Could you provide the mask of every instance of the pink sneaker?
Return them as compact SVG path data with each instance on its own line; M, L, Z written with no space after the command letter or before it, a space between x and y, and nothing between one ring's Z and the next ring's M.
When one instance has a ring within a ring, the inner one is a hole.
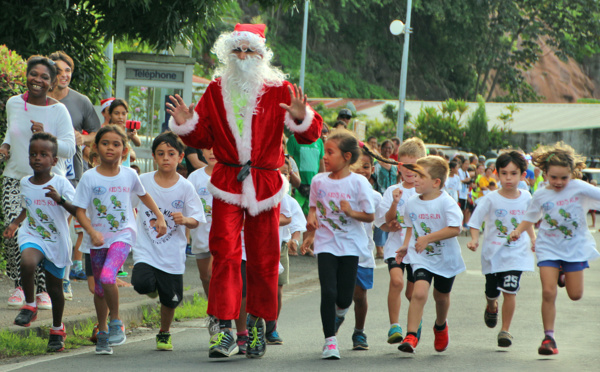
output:
M24 293L21 287L16 287L11 293L11 294L8 299L8 307L11 308L20 308L24 305L25 299Z
M52 309L52 305L51 300L47 292L43 292L36 295L36 299L37 307L40 310L50 310Z

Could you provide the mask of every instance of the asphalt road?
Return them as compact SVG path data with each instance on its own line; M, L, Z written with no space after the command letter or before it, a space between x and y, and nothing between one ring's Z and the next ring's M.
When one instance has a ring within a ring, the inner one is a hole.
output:
M452 294L449 318L450 346L444 353L437 353L433 347L434 302L430 297L425 309L422 338L415 355L400 353L395 346L386 344L388 325L386 298L388 279L387 268L381 267L375 270L375 288L369 292L370 307L366 327L370 351L352 351L351 335L353 330L354 316L350 311L338 335L342 359L334 361L320 359L323 340L319 310L319 288L316 279L287 293L279 325L279 331L285 342L283 346L269 346L265 357L260 360L249 360L241 355L222 360L208 359L208 333L202 320L189 321L176 324L172 332L175 351L161 352L155 350L155 330L139 329L131 333L126 344L115 348L113 356L96 356L92 346L55 355L20 360L15 364L1 365L0 370L29 371L33 369L68 371L83 371L98 368L105 371L156 370L172 371L218 369L223 371L308 370L386 370L407 368L416 370L463 371L598 371L600 367L600 354L597 349L600 342L600 272L596 261L585 273L585 297L577 302L570 301L563 289L558 292L557 307L556 338L560 354L550 357L541 357L537 353L543 334L540 312L541 292L538 272L524 273L517 299L517 308L511 329L514 339L513 347L503 349L496 347L496 338L499 328L489 330L483 322L484 298L484 278L480 271L479 255L466 249L467 237L460 238L468 270L457 277ZM404 300L401 312L401 325L405 328L408 303Z

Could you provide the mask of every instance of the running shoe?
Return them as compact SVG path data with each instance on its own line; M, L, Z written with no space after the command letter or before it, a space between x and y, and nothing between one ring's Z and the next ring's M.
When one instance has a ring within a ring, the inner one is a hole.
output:
M560 271L559 270L558 282L557 280L557 285L562 288L565 287L565 277L566 279L565 273L566 272L562 271L562 267Z
M50 329L49 341L47 347L47 352L59 352L64 350L65 344L66 334L64 324L62 329L57 331L57 330Z
M232 330L224 329L211 337L209 351L209 358L223 358L228 357L234 354L238 353L239 348L233 336Z
M538 349L538 353L541 355L554 355L559 353L555 340L551 337L547 335L546 335L541 345Z
M484 321L487 327L489 328L493 328L497 325L498 317L498 311L497 309L494 313L490 311L488 306L486 306L484 313Z
M125 328L121 320L117 319L114 319L109 322L108 326L109 330L109 338L108 343L109 341L110 346L118 346L124 344L126 341Z
M24 305L20 310L19 314L17 316L14 321L14 324L19 326L28 327L30 326L31 322L36 320L37 316L37 308L32 306Z
M96 351L94 352L98 355L112 355L113 351L109 343L109 335L107 332L99 331L97 335Z
M158 350L168 351L172 351L173 350L173 346L171 342L171 334L168 332L159 332L156 337L157 349Z
M433 328L435 337L434 342L434 347L436 351L441 352L445 351L447 349L449 342L449 337L448 326L447 321L445 327L443 330L439 331L435 327Z
M498 346L501 347L508 347L512 345L512 341L513 337L509 332L505 331L501 331L498 335Z
M387 342L390 344L402 343L403 338L402 328L398 325L394 325L392 326L391 326L388 332L388 337Z
M416 336L419 341L420 341L421 334L422 328L422 321L421 319L417 333L417 336Z
M128 277L128 272L121 270L119 270L117 274L117 277L123 278Z
M68 301L72 301L73 299L73 295L70 281L66 279L63 279L63 287L64 299Z
M338 332L345 319L345 317L338 317L336 314L335 321L335 334L337 335Z
M37 308L40 310L50 310L52 309L52 305L51 300L47 292L43 292L36 295L36 300Z
M249 337L247 336L249 335L239 335L238 337L237 335L236 343L238 347L238 354L246 354L247 346Z
M247 346L246 355L247 358L261 358L265 354L266 350L265 324L263 318L256 318L256 320L252 321L250 315L248 318L248 324L249 338Z
M195 257L195 256L192 252L192 248L190 244L187 244L186 247L186 256L189 257Z
M83 269L77 270L73 268L70 272L69 274L69 278L72 280L86 280L87 278L87 276L84 270Z
M359 332L355 331L352 336L353 346L353 350L369 350L369 346L367 342L367 337L365 333L363 332Z
M93 328L92 334L90 338L89 339L92 343L96 344L97 342L97 335L99 330L98 327L98 323L96 323Z
M402 343L398 346L398 350L408 353L415 353L415 350L419 342L418 338L412 334L408 334L404 339Z
M219 320L215 317L211 315L209 315L207 319L207 326L209 333L210 337L211 337L220 332Z
M341 359L339 349L337 343L337 341L327 341L324 346L323 348L322 359L326 359L337 360Z
M271 332L266 334L266 336L267 344L272 345L281 345L283 344L283 340L282 339L279 335L276 329Z
M8 299L8 307L11 308L20 308L24 305L25 301L25 296L23 291L21 287L16 287L11 293Z

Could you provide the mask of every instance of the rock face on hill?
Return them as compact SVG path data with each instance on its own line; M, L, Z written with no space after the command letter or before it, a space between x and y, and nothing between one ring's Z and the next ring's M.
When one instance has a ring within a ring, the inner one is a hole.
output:
M581 65L571 58L566 62L561 60L554 54L549 46L542 42L540 42L543 54L537 64L525 73L527 82L531 85L538 94L544 97L541 101L551 103L572 103L581 98L593 98L600 99L600 56L586 60L585 65Z

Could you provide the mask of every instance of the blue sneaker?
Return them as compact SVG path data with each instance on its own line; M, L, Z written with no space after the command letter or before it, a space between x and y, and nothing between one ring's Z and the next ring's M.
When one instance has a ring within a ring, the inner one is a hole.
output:
M345 319L345 317L338 317L336 314L335 321L335 334L337 335L338 332L340 327L344 321Z
M109 337L109 334L105 332L100 331L99 333L98 331L97 338L96 349L95 353L99 355L109 355L113 354L113 351L108 341Z
M422 321L421 319L417 333L417 340L420 341L421 332L422 328Z
M387 343L392 344L401 343L403 339L403 333L402 328L398 325L394 325L389 329Z
M68 301L72 301L73 299L73 295L70 281L66 279L63 279L63 287L64 299Z
M281 345L283 344L283 340L282 339L279 335L276 329L271 332L266 334L266 336L267 344L272 345Z
M192 254L192 248L190 244L187 244L186 247L186 256L191 257L192 257L196 255Z
M87 276L84 270L82 268L81 270L71 269L70 273L69 274L69 278L72 280L86 280L87 278Z
M365 333L363 332L359 332L355 331L352 336L353 346L353 350L369 350L369 347L367 341L367 337Z
M118 346L124 344L126 340L125 328L121 320L117 319L112 319L108 325L109 331L109 335L108 342L110 346Z

